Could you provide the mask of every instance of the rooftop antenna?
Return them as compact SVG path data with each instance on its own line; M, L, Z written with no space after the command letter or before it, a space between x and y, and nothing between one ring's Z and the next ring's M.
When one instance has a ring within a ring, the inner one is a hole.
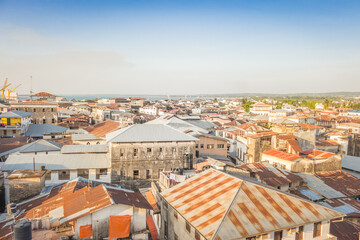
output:
M32 102L33 89L32 88L32 77L30 74L30 98Z

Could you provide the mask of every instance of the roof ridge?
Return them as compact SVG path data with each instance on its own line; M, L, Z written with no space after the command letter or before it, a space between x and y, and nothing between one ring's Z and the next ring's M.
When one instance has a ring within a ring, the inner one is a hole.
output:
M236 193L235 193L233 198L231 202L230 203L230 204L222 218L220 222L218 227L216 229L215 233L212 235L211 240L215 239L224 221L231 209L233 205L236 198L240 192L244 183L246 183L246 181L244 180L240 180L242 181L240 186Z
M110 142L115 138L121 134L122 134L127 131L131 128L135 126L137 124L133 124L135 125L128 126L124 128L120 128L120 129L114 131L114 132L109 133L107 134L115 133L117 131L124 130L110 139L105 142Z

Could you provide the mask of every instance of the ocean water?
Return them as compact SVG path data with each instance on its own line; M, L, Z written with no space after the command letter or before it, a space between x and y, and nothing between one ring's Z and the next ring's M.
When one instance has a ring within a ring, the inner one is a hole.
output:
M107 94L92 94L84 95L78 94L80 95L56 95L59 97L63 97L70 101L73 100L77 101L86 100L92 100L98 98L102 99L119 98L140 97L149 100L153 101L167 99L170 97L170 99L174 100L183 99L193 99L196 97L176 96L169 96L169 97L165 95L127 95ZM22 96L18 96L20 100L25 100L30 98L28 97Z

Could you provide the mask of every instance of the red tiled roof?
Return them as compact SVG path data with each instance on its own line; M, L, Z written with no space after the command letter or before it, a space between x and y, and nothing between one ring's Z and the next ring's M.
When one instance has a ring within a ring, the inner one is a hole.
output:
M57 97L55 95L45 92L40 92L31 96L38 97Z
M293 161L297 159L302 158L300 156L288 153L273 149L274 150L269 150L262 153L263 154L268 155L279 158L285 160L289 161Z

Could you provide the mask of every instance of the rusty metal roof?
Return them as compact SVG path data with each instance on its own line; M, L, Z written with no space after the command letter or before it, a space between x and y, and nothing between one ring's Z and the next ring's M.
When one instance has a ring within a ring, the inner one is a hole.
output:
M238 168L243 168L248 170L251 172L256 173L262 182L266 184L271 186L276 187L286 184L293 183L293 182L302 181L301 177L286 170L277 168L270 164L266 162L262 162L264 163L250 163L238 166L240 167Z
M360 195L360 178L358 178L346 172L342 171L331 171L329 172L323 172L317 173L317 177L321 179L324 183L339 192L340 192L349 197L356 196Z
M214 169L209 169L163 192L162 194L166 201L174 208L207 239L229 239L242 238L246 237L288 228L314 222L322 221L344 216L344 214L322 206L276 190L231 176Z
M285 160L289 161L293 161L301 158L300 156L288 153L273 149L273 150L264 151L262 154L268 155L279 158Z

